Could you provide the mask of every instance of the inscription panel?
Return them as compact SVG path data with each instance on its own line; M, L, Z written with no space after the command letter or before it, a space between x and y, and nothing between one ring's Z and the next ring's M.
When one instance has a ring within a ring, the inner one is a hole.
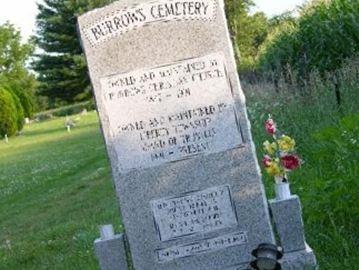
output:
M215 0L178 0L172 1L164 0L160 0L142 4L133 5L125 9L116 10L99 19L96 22L86 26L82 30L92 46L96 46L100 43L134 29L155 23L186 20L200 20L205 21L214 19L217 7Z
M109 120L111 137L115 142L115 147L119 160L120 169L125 171L136 168L145 168L154 166L164 163L184 159L198 155L219 152L238 147L243 143L233 101L232 91L227 75L224 57L220 52L203 57L190 59L151 69L137 71L109 76L101 79L102 93L102 99Z
M220 186L196 192L189 193L178 197L155 200L151 201L152 208L155 222L161 241L165 241L198 233L204 233L230 227L237 225L237 220L235 210L231 198L230 190L228 186Z
M238 232L234 233L225 235L214 238L207 239L196 242L190 244L177 246L164 249L157 251L157 255L159 262L167 262L176 259L187 257L210 252L226 248L246 244L248 241L246 232Z

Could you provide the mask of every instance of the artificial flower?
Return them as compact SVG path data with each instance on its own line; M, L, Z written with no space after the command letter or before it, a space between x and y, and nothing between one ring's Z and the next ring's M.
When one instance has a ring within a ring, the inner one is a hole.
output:
M263 144L264 149L266 153L270 155L274 155L276 153L277 149L278 148L276 143L275 142L271 143L269 141L265 141Z
M262 161L263 164L265 168L268 168L271 164L272 160L270 156L269 155L265 155Z
M284 134L280 136L276 133L279 133L276 128L276 124L273 119L269 115L269 119L265 122L265 126L266 132L272 136L274 141L272 142L267 140L263 143L263 147L265 152L262 162L263 166L268 174L273 177L276 183L283 183L288 181L287 174L288 173L300 167L301 161L299 157L294 152L296 143L294 139Z
M300 165L301 162L298 156L293 154L289 155L285 155L281 157L281 163L285 169L291 171L297 169Z
M278 161L271 161L269 164L268 168L267 166L266 169L267 173L272 176L279 176L283 174L282 169L281 171L280 165Z
M289 152L294 150L295 144L295 140L290 137L286 135L282 135L282 137L281 138L277 140L278 146L279 144L279 149L284 152Z
M273 135L275 134L276 130L276 124L273 119L269 118L265 123L265 128L268 134Z

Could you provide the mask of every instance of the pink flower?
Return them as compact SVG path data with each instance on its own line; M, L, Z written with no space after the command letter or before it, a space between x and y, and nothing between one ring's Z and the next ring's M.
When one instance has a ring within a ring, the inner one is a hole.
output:
M266 155L265 155L262 161L263 164L265 168L268 168L271 164L272 160L270 156Z
M281 162L283 166L286 170L293 170L297 169L300 165L301 161L299 157L296 155L290 154L292 155L285 155L281 157Z
M273 119L269 118L265 123L265 128L268 134L269 133L270 135L274 135L276 131L276 124Z

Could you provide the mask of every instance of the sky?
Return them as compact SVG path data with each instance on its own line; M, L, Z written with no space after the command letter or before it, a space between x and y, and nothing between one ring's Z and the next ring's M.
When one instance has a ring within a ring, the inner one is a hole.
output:
M281 14L287 11L291 11L295 10L298 6L302 5L307 1L305 0L254 0L256 7L253 11L263 11L268 17L272 17L272 16Z
M39 0L0 0L0 25L8 21L16 26L21 32L24 40L25 40L34 33L35 25L35 19L37 12L37 8L36 3Z
M35 19L37 12L37 8L36 3L42 0L0 0L0 25L7 21L9 21L17 27L21 31L24 41L28 39L28 37L35 33ZM295 9L299 5L303 4L306 0L253 0L257 6L253 11L262 11L266 13L269 17L280 14L286 11Z

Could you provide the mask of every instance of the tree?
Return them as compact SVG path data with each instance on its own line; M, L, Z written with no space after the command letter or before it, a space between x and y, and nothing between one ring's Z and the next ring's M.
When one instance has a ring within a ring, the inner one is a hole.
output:
M26 117L31 117L33 113L33 105L34 107L33 99L36 82L34 75L29 72L26 67L26 64L33 51L34 47L31 42L23 44L21 42L21 37L20 32L15 29L13 25L6 23L4 25L0 25L0 85L17 96L15 99L19 99L22 108Z
M265 40L267 35L269 26L268 21L264 13L261 12L250 15L250 10L254 5L253 0L244 0L240 1L236 0L226 0L226 13L228 18L231 37L235 50L238 62L239 70L241 73L253 69L258 52L258 49Z
M4 137L6 135L11 136L15 134L18 129L18 121L19 119L16 108L17 106L14 101L13 96L10 92L2 88L0 88L0 137Z
M279 76L288 77L288 73L296 72L297 76L297 80L304 85L309 79L311 72L319 72L320 75L325 78L328 72L330 75L329 79L333 81L337 102L339 106L341 104L340 81L336 70L340 69L346 62L349 58L358 56L359 50L359 36L358 32L359 10L359 2L350 0L318 0L307 3L302 9L301 15L296 21L286 20L279 26L263 46L259 61L259 65L264 73L273 73ZM290 67L291 72L287 72Z
M40 82L40 94L49 98L50 108L60 103L71 103L88 99L91 97L90 82L87 72L86 64L80 44L77 37L76 20L77 16L91 9L108 4L112 0L44 0L42 4L38 4L39 13L37 17L37 27L38 27L36 39L37 45L45 52L40 55L37 55L37 59L34 63L34 68L39 74L38 79Z

